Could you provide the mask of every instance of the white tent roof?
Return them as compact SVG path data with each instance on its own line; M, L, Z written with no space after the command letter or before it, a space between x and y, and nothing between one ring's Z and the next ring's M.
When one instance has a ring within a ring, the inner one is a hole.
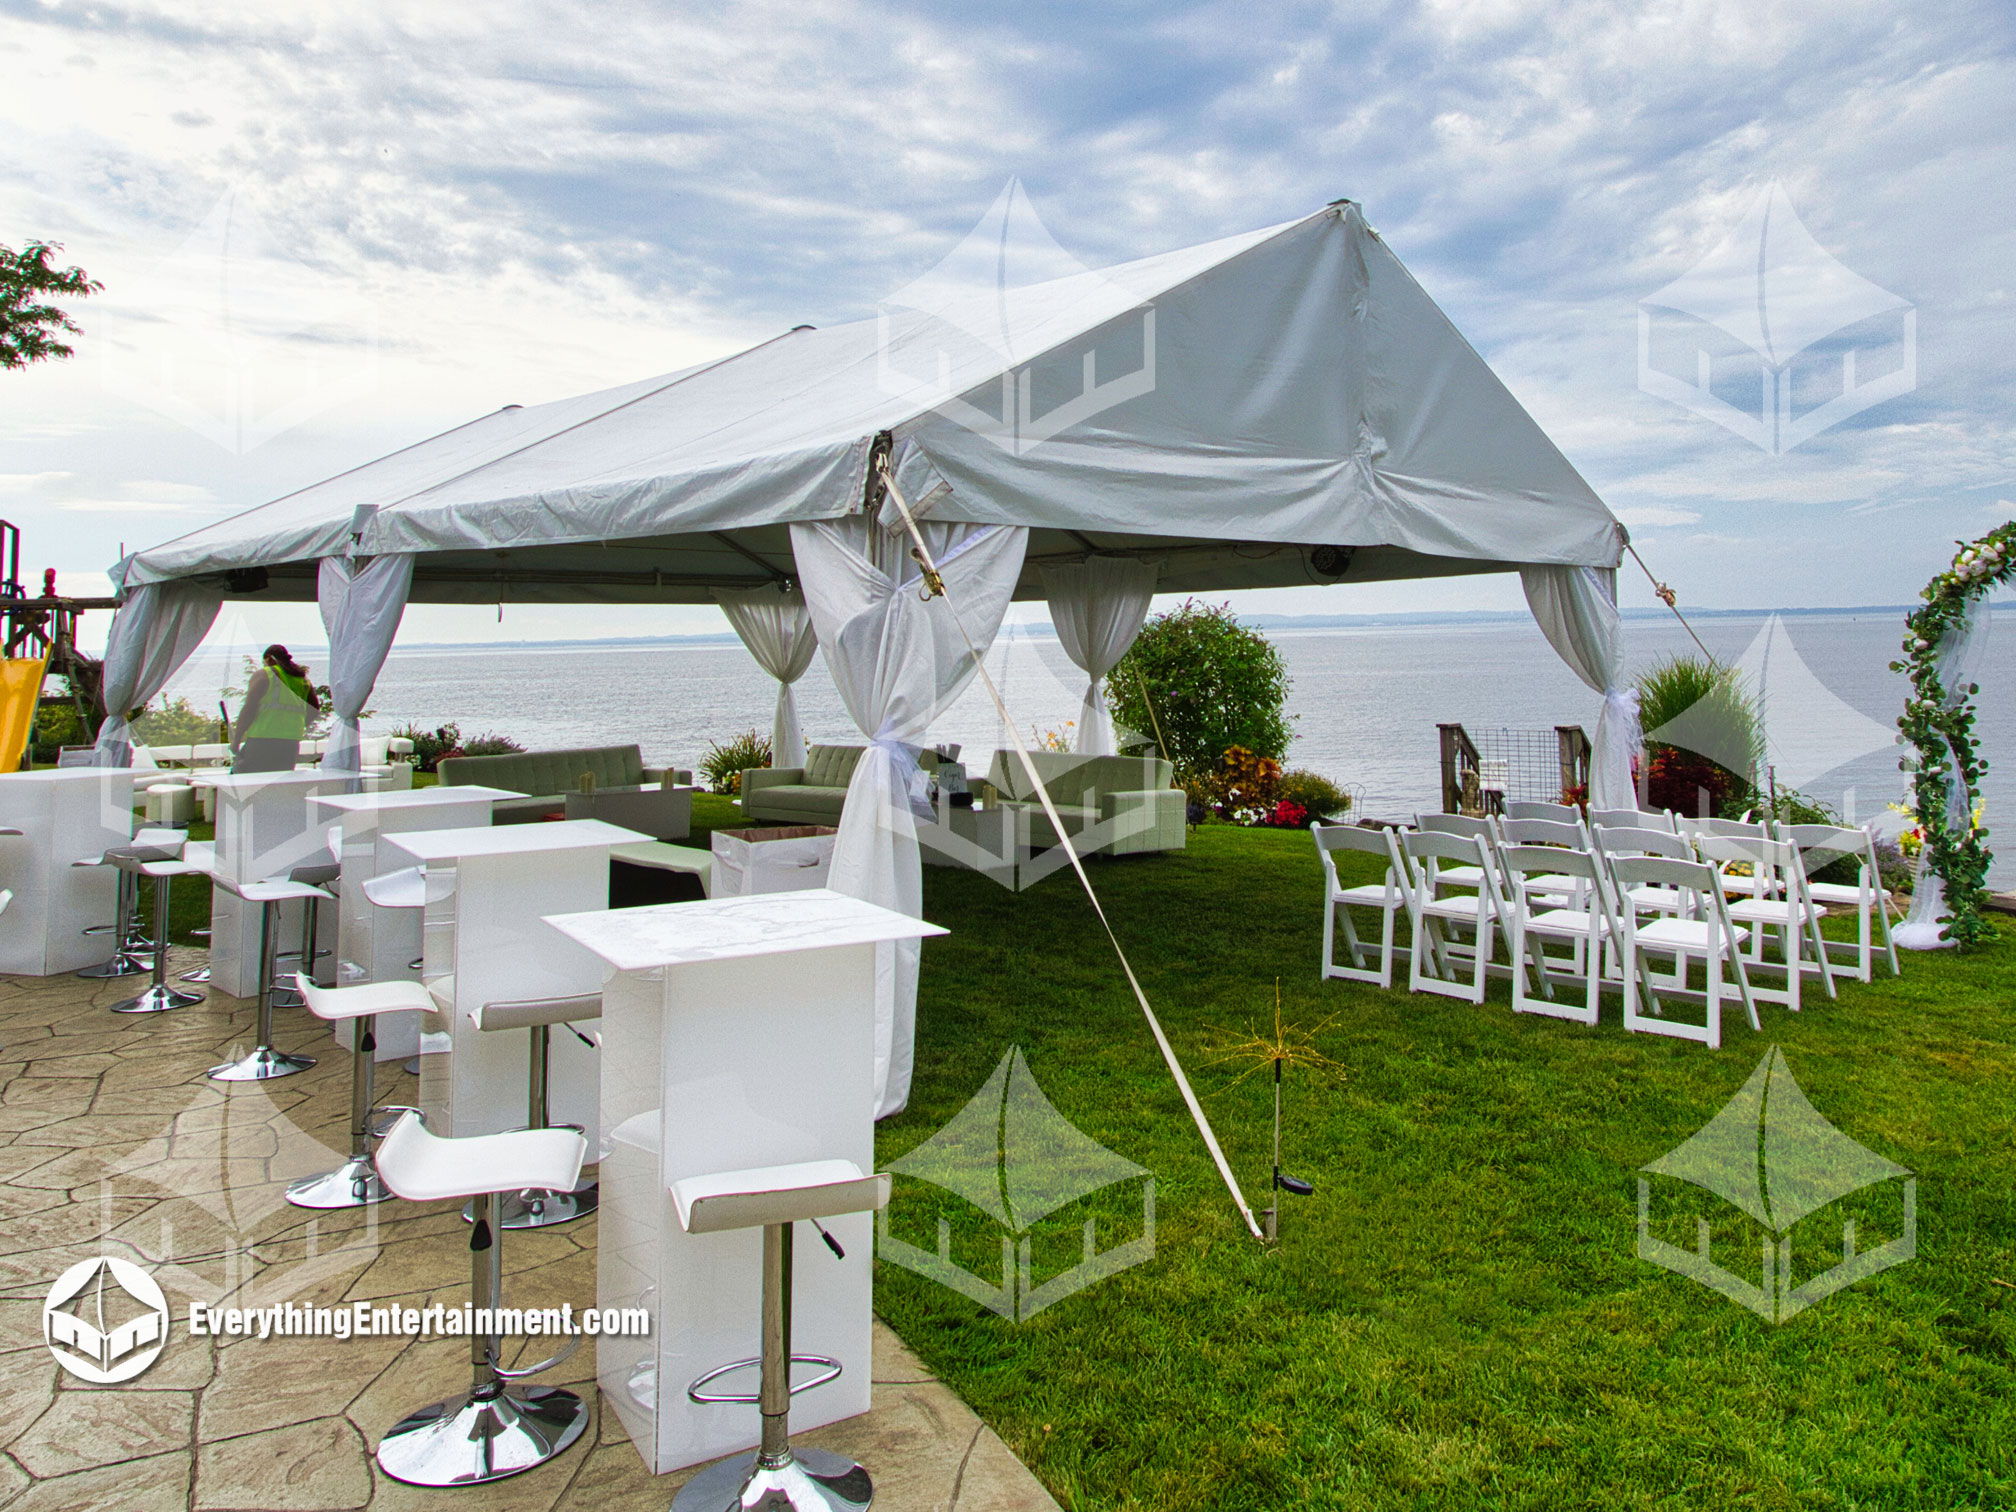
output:
M715 363L556 403L504 410L127 559L126 584L267 568L263 587L241 577L232 589L277 598L313 598L315 559L344 551L416 553L415 601L567 600L697 603L711 591L791 575L787 525L863 508L872 448L892 437L905 495L937 517L1031 526L1022 594L1040 597L1039 563L1100 550L1157 557L1164 592L1494 571L1525 563L1615 566L1625 537L1614 517L1347 201L1295 222L1111 268L1019 288L937 292L863 323L794 331ZM1310 557L1315 546L1355 547L1346 570L1317 571Z

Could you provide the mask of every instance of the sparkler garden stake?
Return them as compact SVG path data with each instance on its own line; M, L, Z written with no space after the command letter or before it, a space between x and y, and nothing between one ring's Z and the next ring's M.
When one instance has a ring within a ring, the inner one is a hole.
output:
M1274 1021L1271 1035L1262 1035L1249 1024L1243 1037L1223 1039L1215 1048L1218 1052L1207 1064L1246 1062L1246 1069L1224 1090L1228 1090L1261 1069L1271 1067L1273 1086L1272 1169L1269 1206L1264 1210L1266 1240L1271 1243L1278 1239L1279 1192L1304 1197L1313 1195L1313 1182L1283 1172L1281 1161L1282 1094L1284 1066L1296 1065L1344 1079L1345 1068L1316 1049L1314 1038L1335 1018L1335 1014L1310 1029L1283 1025L1279 978L1275 983Z

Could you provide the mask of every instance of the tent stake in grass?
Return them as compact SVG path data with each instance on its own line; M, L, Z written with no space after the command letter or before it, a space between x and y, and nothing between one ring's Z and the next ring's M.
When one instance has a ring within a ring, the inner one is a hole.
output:
M1295 1026L1283 1027L1279 977L1275 984L1274 1022L1271 1036L1258 1033L1249 1023L1245 1037L1222 1040L1215 1048L1218 1052L1207 1065L1233 1061L1248 1062L1245 1070L1228 1085L1227 1091L1261 1068L1271 1066L1273 1085L1272 1168L1269 1206L1264 1210L1266 1242L1272 1243L1278 1240L1279 1192L1305 1197L1314 1194L1313 1182L1283 1172L1281 1159L1282 1095L1283 1067L1293 1064L1333 1075L1342 1082L1346 1070L1315 1047L1315 1037L1335 1018L1335 1014L1308 1030Z

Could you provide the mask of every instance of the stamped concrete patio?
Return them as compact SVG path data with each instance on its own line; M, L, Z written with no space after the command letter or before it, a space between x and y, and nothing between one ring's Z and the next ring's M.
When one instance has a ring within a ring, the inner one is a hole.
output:
M0 979L0 1504L7 1512L186 1512L297 1512L451 1506L514 1512L663 1510L686 1474L653 1477L593 1389L593 1344L539 1380L583 1390L595 1413L586 1440L544 1468L487 1487L448 1492L413 1489L382 1477L370 1456L380 1433L406 1412L467 1384L467 1346L457 1339L215 1339L190 1337L183 1324L190 1301L242 1306L362 1300L417 1308L467 1299L466 1229L452 1205L391 1202L357 1213L309 1214L283 1202L286 1181L333 1166L347 1143L349 1057L300 1009L276 1014L277 1043L319 1057L313 1070L272 1083L222 1086L203 1072L250 1042L252 1003L220 996L168 1015L132 1020L106 1011L135 981L95 984L67 977ZM972 1512L1054 1508L1056 1504L998 1438L878 1321L872 1412L801 1439L861 1459L876 1477L877 1508ZM41 1308L51 1282L68 1265L103 1253L142 1262L167 1292L176 1323L160 1360L131 1384L94 1388L63 1373L43 1345ZM556 1230L507 1236L508 1305L593 1304L596 1230L592 1217ZM413 1080L392 1066L380 1067L379 1100L412 1102Z

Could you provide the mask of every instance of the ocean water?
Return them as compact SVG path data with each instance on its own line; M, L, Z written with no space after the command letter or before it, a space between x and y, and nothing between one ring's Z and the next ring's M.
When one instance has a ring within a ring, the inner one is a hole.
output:
M1293 680L1289 706L1297 733L1287 761L1356 788L1372 817L1400 817L1439 805L1438 722L1461 722L1474 736L1545 748L1557 723L1593 728L1600 701L1566 668L1531 622L1279 632L1276 637ZM739 645L395 648L375 688L368 731L455 722L466 736L497 731L534 748L635 741L649 760L692 767L711 742L770 724L775 688ZM1888 730L1902 706L1906 682L1888 669L1902 633L1899 615L1790 616L1780 621L1799 657L1828 691ZM1084 683L1053 640L1014 633L995 645L988 664L1025 739L1061 729L1077 716ZM2002 614L1983 661L1977 730L1991 763L1985 794L1990 823L2016 809L2016 621ZM1841 766L1801 785L1859 823L1906 795L1895 747L1841 751ZM933 726L932 740L961 742L969 769L984 770L988 753L1003 743L1001 722L977 681ZM813 741L860 739L822 663L817 658L797 689L801 722ZM1626 621L1627 652L1634 668L1693 648L1684 629L1671 619ZM1697 620L1695 629L1718 658L1736 661L1766 626L1763 617ZM227 659L205 653L184 669L173 689L214 707ZM2016 837L1994 872L1998 885L2016 885ZM1798 718L1796 706L1772 717Z

